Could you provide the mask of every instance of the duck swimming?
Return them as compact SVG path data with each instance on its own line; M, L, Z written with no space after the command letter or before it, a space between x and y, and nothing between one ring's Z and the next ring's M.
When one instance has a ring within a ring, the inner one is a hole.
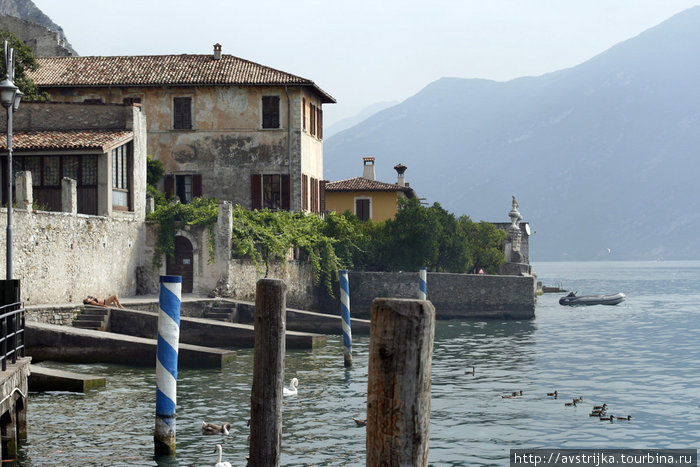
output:
M558 396L558 392L556 389L555 391L551 393L547 393L547 396L552 396L556 399Z
M625 417L616 417L618 421L619 420L628 420L628 421L632 419L631 415L629 415Z
M578 398L574 398L573 400L578 403L582 403L584 398L582 397L584 396L582 396Z
M299 382L297 378L293 378L290 382L290 388L284 387L283 391L283 395L287 396L288 395L294 395L298 394L298 388Z
M593 410L605 410L607 408L607 404L605 402L603 405L599 406L595 406L594 405Z
M230 423L226 422L221 425L216 424L212 423L207 423L203 421L202 424L202 430L204 434L218 434L220 433L224 435L229 435L229 430L231 426Z
M360 419L353 417L352 418L358 426L366 426L367 422L365 419Z
M574 398L573 402L569 402L565 403L565 406L575 406L573 407L577 406L577 403L575 399Z

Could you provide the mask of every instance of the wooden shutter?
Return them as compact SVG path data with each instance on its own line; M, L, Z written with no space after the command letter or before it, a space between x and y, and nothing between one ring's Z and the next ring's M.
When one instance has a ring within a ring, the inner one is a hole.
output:
M323 113L321 108L319 108L319 139L323 139Z
M315 135L315 107L313 104L310 104L310 131L311 135Z
M307 126L306 125L306 102L305 98L302 98L302 122L303 130L306 130Z
M179 97L174 99L174 118L173 125L174 129L192 129L191 108L191 97Z
M302 210L306 211L307 209L308 211L308 176L303 174L302 175Z
M290 176L287 174L282 174L281 177L281 209L289 211L291 203L290 194L291 189L290 182Z
M165 189L166 197L168 198L172 198L175 194L175 180L173 175L166 175L165 178Z
M260 174L252 174L251 177L251 189L252 209L261 209L262 205L262 178Z
M357 199L356 202L356 215L360 220L365 221L369 219L370 215L369 209L370 205L370 200L366 199Z
M193 198L196 197L201 197L202 195L202 178L201 174L193 174L192 177L192 194Z
M319 208L320 212L325 212L326 210L326 197L325 199L326 191L326 186L327 180L321 180L319 186L319 202L320 206Z
M263 96L262 99L263 114L262 119L262 128L280 128L279 119L279 96Z

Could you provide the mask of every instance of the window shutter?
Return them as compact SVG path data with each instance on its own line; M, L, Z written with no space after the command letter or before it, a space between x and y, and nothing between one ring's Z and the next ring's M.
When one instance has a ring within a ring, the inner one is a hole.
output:
M290 181L290 176L287 174L283 174L281 177L281 184L282 182L281 191L281 209L289 211L291 202L290 197L290 188L291 190Z
M305 130L307 129L306 122L306 102L305 98L302 98L302 122L303 130Z
M320 212L325 212L326 210L326 197L325 199L326 191L326 186L327 180L322 180L321 182L320 180L319 191L319 196Z
M192 129L191 108L191 97L179 97L173 99L174 115L173 125L174 129Z
M307 209L308 211L308 176L303 174L302 177L302 210L306 211Z
M279 96L263 96L262 99L263 116L262 117L262 128L280 128L279 119Z
M166 197L168 198L172 198L175 194L175 183L174 176L172 175L166 175L165 178L165 189Z
M193 174L192 177L192 188L193 192L192 194L193 198L196 197L201 197L202 195L202 178L201 174Z
M321 108L319 108L319 139L323 139L323 113Z
M252 209L261 209L262 205L262 178L260 174L252 174L251 177L251 189Z

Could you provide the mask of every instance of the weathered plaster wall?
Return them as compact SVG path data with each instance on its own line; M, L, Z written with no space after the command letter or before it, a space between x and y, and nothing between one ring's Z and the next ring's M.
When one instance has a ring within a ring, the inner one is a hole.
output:
M15 210L13 218L13 267L15 278L21 280L21 298L29 305L46 303L57 304L71 302L81 302L88 294L102 297L116 293L123 296L136 294L136 268L142 258L141 246L145 239L144 224L133 215L125 214L117 218L112 218L49 212L28 213L22 210ZM6 209L1 209L0 214L0 253L4 270L6 259Z
M301 172L322 180L323 167L321 142L305 133L302 145L301 110L302 89L270 86L203 86L181 87L133 87L48 89L55 101L81 102L85 99L101 99L105 102L120 103L127 97L140 97L143 110L148 117L148 154L164 163L167 174L202 174L202 194L251 208L252 204L250 174L291 174L291 210L301 210ZM192 101L192 130L173 130L173 101L174 97L190 97ZM262 129L262 96L275 95L280 97L280 129ZM292 131L288 133L288 114L291 118L290 123Z

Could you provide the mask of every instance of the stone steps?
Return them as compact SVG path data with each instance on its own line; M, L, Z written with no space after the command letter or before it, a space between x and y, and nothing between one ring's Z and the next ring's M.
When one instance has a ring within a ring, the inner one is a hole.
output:
M234 304L214 304L210 309L206 310L204 314L204 318L209 319L225 322L236 322L237 316L237 306Z
M72 325L77 328L104 331L108 329L109 312L108 308L87 307L74 319Z

